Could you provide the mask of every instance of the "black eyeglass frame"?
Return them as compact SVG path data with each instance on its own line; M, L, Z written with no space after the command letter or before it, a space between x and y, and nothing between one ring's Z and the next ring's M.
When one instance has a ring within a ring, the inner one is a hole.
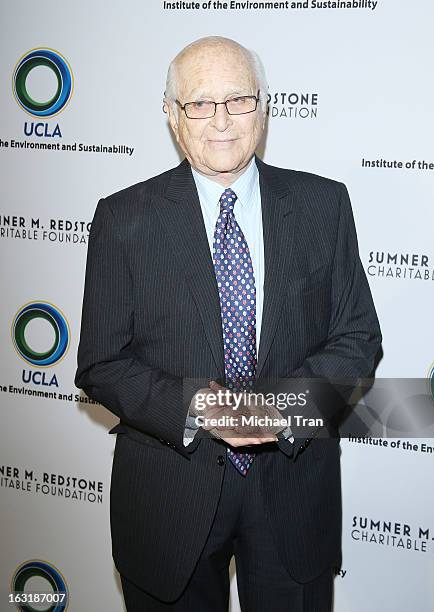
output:
M184 108L190 104L194 104L198 101L185 102L183 106L178 99L175 99L175 103L183 110L187 118L194 120L199 119L204 119L211 118L215 116L218 105L225 105L226 110L229 115L233 116L237 116L245 114L249 114L256 111L258 103L260 99L260 90L258 90L256 96L253 95L249 96L234 96L235 98L254 99L256 103L254 109L241 113L231 113L228 108L227 104L232 98L228 100L221 102L215 102L210 100L206 100L206 102L214 103L214 112L212 115L205 117L190 117Z

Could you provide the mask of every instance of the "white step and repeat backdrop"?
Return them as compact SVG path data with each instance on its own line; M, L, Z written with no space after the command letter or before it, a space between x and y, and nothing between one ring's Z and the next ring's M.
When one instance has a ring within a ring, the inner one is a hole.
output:
M434 278L433 211L434 159L433 3L429 0L392 0L269 2L128 0L60 3L15 1L0 8L0 165L1 169L0 244L2 265L0 327L0 399L3 418L0 436L0 610L12 609L7 593L24 589L67 590L68 596L56 610L116 612L123 609L119 580L111 558L109 522L109 485L114 439L105 433L117 419L79 394L74 385L88 230L98 198L168 169L179 162L161 105L169 60L190 41L209 34L228 36L259 52L267 70L270 93L268 134L261 154L268 163L322 174L345 182L351 194L362 256L384 333L384 355L378 377L426 379L427 390L433 381L433 282ZM342 568L336 577L335 612L378 612L434 609L434 537L433 440L397 439L385 446L342 440L344 516ZM233 582L233 611L239 611Z

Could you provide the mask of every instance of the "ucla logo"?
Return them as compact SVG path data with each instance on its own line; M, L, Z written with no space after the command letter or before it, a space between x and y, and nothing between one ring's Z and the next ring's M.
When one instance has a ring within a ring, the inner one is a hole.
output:
M64 57L56 51L46 48L39 48L30 51L20 58L15 68L13 76L13 89L15 97L19 105L27 112L36 117L49 117L59 113L65 108L71 97L73 89L73 77L71 68ZM28 91L27 84L27 80L31 72L36 68L45 67L54 73L57 83L57 87L54 95L50 95L49 99L40 101L34 100Z
M65 317L58 308L47 302L38 301L26 304L16 313L12 325L12 338L15 348L20 356L31 365L39 367L49 367L60 361L64 356L68 348L70 335L68 323ZM31 346L31 343L26 336L26 327L33 321L38 318L48 322L54 333L54 338L52 344L48 349L41 351Z
M41 119L51 117L61 112L69 102L73 91L73 76L71 68L65 58L57 51L46 48L38 48L27 52L18 62L13 73L13 90L15 98L20 107L28 113ZM59 124L52 126L45 122L38 122L26 121L24 125L24 136L49 137L62 137ZM54 74L54 90L41 95L42 99L38 100L29 91L29 78L36 77L36 84L42 85L38 72L40 68L48 69L52 77Z
M27 583L34 578L43 579L47 584L46 588L42 589L38 589L40 593L45 593L45 601L36 601L34 597L19 605L19 609L23 612L37 612L43 609L52 612L63 612L67 609L69 601L69 594L65 579L56 567L44 561L38 560L31 560L25 562L17 568L12 578L11 591L12 593L25 595ZM34 589L29 589L30 595ZM43 608L40 607L45 604Z

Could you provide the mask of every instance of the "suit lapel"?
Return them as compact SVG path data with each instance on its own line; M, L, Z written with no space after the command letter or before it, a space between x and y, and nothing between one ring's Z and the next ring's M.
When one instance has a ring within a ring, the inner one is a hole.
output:
M224 358L219 296L215 275L197 190L188 161L184 159L178 167L173 171L166 192L165 197L156 208L158 214L171 242L176 257L183 269L185 278L202 320L206 336L209 344L220 376L224 377Z
M164 197L156 208L158 214L171 242L176 257L183 269L185 279L200 314L208 341L220 376L224 378L224 357L219 296L215 275L197 190L188 161L185 158L172 174ZM289 277L294 228L291 218L293 210L293 196L286 183L282 182L272 166L266 164L256 157L259 174L262 212L265 268L264 287L264 297L260 344L257 367L257 377L259 377L270 349L276 330L281 311L283 295L287 290L287 282Z
M287 286L292 258L293 237L294 233L293 212L294 205L293 195L287 184L283 182L272 166L266 164L256 157L256 162L259 170L262 213L265 267L264 282L264 295L260 342L257 366L257 378L260 377L274 337L281 312L283 296L287 290Z

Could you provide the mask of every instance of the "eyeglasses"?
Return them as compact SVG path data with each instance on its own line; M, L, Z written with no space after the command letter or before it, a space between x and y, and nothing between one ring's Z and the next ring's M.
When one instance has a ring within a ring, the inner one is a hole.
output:
M188 102L183 105L176 98L175 102L185 113L188 118L193 119L204 119L213 117L215 115L217 106L222 104L224 104L229 115L240 115L250 113L256 110L260 92L258 89L257 96L237 96L222 102L217 102L205 100L200 100L192 102Z

